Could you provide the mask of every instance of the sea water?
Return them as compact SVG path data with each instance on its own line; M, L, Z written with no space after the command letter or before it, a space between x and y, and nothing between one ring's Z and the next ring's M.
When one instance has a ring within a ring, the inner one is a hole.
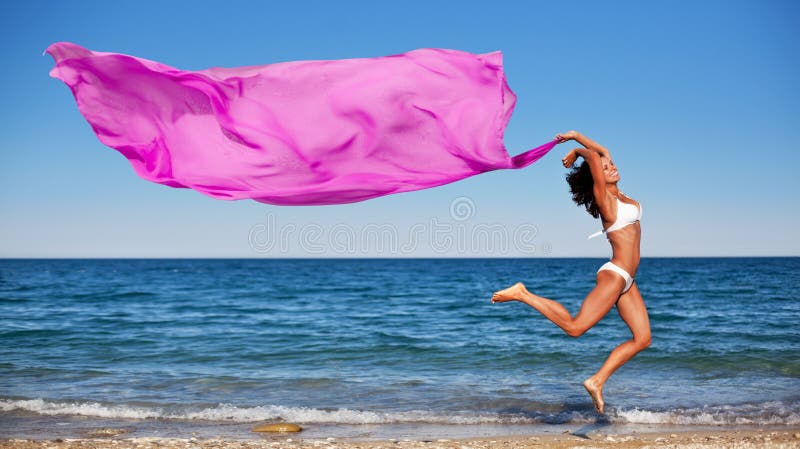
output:
M800 425L800 258L643 258L635 279L651 317L652 345L618 370L605 385L606 416L599 419L581 382L595 372L613 348L632 336L615 309L579 339L570 337L528 305L517 302L491 304L491 293L521 280L533 293L559 301L574 314L595 282L595 272L605 259L220 259L0 260L0 437L71 434L96 424L123 426L135 432L245 434L254 423L280 421L299 423L317 436L415 436L431 425L448 435L528 432L594 425L701 426Z

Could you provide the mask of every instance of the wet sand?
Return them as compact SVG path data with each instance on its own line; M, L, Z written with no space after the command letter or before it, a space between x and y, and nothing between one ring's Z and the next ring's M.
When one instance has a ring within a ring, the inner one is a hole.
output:
M619 448L623 449L642 448L708 449L717 448L800 448L800 426L779 430L709 430L666 433L662 432L617 434L591 433L581 436L572 434L453 439L421 440L359 440L339 438L303 438L301 434L287 434L265 435L260 439L175 438L147 437L126 438L122 435L113 436L113 429L109 429L107 437L99 436L75 439L8 439L0 440L0 448L29 449L82 449L103 448L126 449L246 449L269 448L324 449L366 449L370 448L401 449L476 449L499 448Z

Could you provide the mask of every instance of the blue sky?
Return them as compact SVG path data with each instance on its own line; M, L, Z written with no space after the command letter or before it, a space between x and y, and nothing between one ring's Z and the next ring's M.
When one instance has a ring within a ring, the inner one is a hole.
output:
M54 61L42 51L55 41L71 41L93 50L126 53L187 70L265 64L282 61L382 56L424 47L450 48L480 53L502 49L508 82L519 98L506 134L506 145L512 155L548 141L558 132L575 129L609 147L621 173L620 189L643 204L642 256L733 256L800 255L796 228L800 215L798 157L800 134L800 2L754 1L375 2L150 2L4 2L0 8L3 59L0 157L0 257L610 257L606 239L585 240L601 224L571 202L560 159L569 148L561 146L527 169L494 171L434 189L399 194L347 205L294 207L215 200L190 190L170 188L138 179L124 157L100 143L78 111L67 85L47 75ZM482 245L478 229L494 228L494 243ZM429 238L410 237L421 228Z

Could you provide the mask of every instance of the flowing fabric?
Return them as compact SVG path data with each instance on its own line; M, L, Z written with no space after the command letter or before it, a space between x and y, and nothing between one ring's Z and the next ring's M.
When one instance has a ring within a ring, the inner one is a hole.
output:
M542 157L559 142L553 141L511 158L502 141L517 98L506 83L500 51L478 55L456 50L426 48L391 56L355 59L287 62L255 66L184 71L157 62L122 54L92 51L70 42L57 42L44 50L56 60L50 75L69 85L79 109L102 143L124 154L139 177L168 186L193 189L215 198L226 200L250 199L276 205L313 205L353 203L389 194L435 187L495 169L521 169Z

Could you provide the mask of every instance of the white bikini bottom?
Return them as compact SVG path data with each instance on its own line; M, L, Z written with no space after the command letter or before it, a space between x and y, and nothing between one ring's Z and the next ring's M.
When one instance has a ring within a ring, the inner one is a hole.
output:
M623 293L627 292L630 288L633 282L633 278L625 270L613 263L612 261L607 262L598 269L598 273L603 270L610 270L615 272L622 276L625 281L625 287L622 292Z

